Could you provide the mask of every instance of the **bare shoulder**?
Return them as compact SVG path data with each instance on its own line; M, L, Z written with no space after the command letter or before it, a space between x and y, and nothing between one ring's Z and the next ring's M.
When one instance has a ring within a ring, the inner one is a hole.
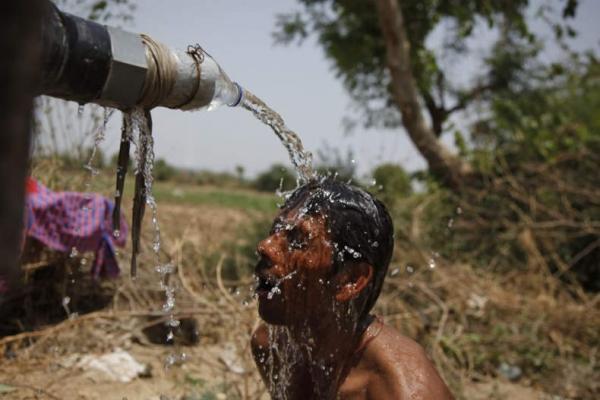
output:
M415 341L401 334L391 327L384 326L378 336L370 343L365 352L365 357L376 372L374 382L378 382L377 386L387 388L387 392L400 399L429 399L442 400L453 399L452 395L423 348Z

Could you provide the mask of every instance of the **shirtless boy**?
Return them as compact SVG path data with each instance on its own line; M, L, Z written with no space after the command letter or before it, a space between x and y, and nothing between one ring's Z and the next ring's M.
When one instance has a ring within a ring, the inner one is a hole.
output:
M369 194L355 187L328 178L309 183L296 190L287 200L275 220L269 236L260 242L257 249L260 259L256 267L258 307L263 323L252 335L252 348L254 357L262 377L273 399L301 400L316 399L412 399L453 399L452 395L421 347L409 338L403 336L370 313L379 295L392 254L393 246L393 228L391 219L384 206Z

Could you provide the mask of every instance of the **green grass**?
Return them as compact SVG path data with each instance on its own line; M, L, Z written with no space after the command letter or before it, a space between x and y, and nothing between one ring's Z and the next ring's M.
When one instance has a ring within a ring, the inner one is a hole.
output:
M165 202L179 204L210 205L228 208L248 210L253 210L261 212L273 212L276 210L277 196L236 189L230 189L210 188L192 185L182 185L158 182L154 185L154 197L159 202Z
M189 183L161 182L154 180L153 193L158 203L166 203L188 205L208 205L241 210L274 213L277 208L278 197L274 194L264 193L242 188L223 187L199 185ZM36 167L33 174L35 178L55 191L88 191L101 194L112 199L115 188L115 176L113 171L104 171L95 177L90 177L89 173L82 168L76 170L61 168L60 163L47 162ZM130 172L126 178L124 192L124 200L127 202L132 200L134 192L135 176Z

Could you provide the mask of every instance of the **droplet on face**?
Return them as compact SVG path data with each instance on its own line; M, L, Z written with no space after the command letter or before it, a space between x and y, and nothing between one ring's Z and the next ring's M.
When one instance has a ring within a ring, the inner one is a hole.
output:
M281 294L281 292L280 288L276 285L271 289L267 295L267 299L271 300L275 294Z

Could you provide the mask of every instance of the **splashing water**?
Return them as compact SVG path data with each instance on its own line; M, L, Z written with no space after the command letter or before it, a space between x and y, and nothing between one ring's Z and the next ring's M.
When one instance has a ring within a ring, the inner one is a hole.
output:
M300 362L302 357L302 353L298 344L294 341L288 328L280 326L268 325L268 331L270 344L267 359L265 360L268 370L268 375L271 398L284 400L288 399L287 391L292 375L294 365Z
M84 199L92 199L91 193L92 181L100 172L98 168L94 166L95 159L100 145L105 139L107 125L115 109L110 109L105 107L103 110L103 119L102 123L95 131L93 135L93 146L89 157L83 168L90 173L85 178L84 184L85 190ZM79 262L80 267L85 267L87 260L84 254L81 254L78 249L78 245L80 240L80 237L71 248L69 254L69 258L74 258L82 256ZM75 318L78 314L72 311L70 306L71 300L70 296L65 295L62 300L62 305L69 318ZM93 211L85 202L80 208L85 213ZM73 271L69 271L69 283L74 286L75 282ZM78 106L78 114L80 118L84 110L83 105ZM79 229L75 228L75 233L79 234Z
M170 263L161 263L160 255L161 245L161 235L156 201L153 195L153 170L155 157L153 148L154 146L149 115L143 108L137 107L131 112L131 125L132 133L138 132L137 138L135 154L137 167L136 174L141 174L143 178L145 203L151 210L151 220L154 233L152 247L156 265L155 270L160 276L159 285L165 296L165 300L162 306L162 310L168 317L166 324L168 328L166 341L172 341L174 334L173 330L180 325L180 321L175 318L174 310L176 305L176 296L177 286L171 282L170 277L175 273L175 266ZM184 353L178 354L172 353L167 356L164 366L167 368L179 362L183 362L187 357ZM136 138L133 134L128 137Z
M295 168L298 174L298 183L303 184L316 177L312 164L312 154L304 149L303 145L298 135L287 127L282 117L268 106L261 100L249 91L245 91L242 106L253 114L258 119L266 125L270 126L287 150L291 161Z
M93 166L94 161L100 145L105 139L107 125L111 117L115 110L104 107L104 112L102 125L98 128L94 134L94 144L89 158L87 162L84 166L85 169L89 171L91 176L99 175L99 170Z

